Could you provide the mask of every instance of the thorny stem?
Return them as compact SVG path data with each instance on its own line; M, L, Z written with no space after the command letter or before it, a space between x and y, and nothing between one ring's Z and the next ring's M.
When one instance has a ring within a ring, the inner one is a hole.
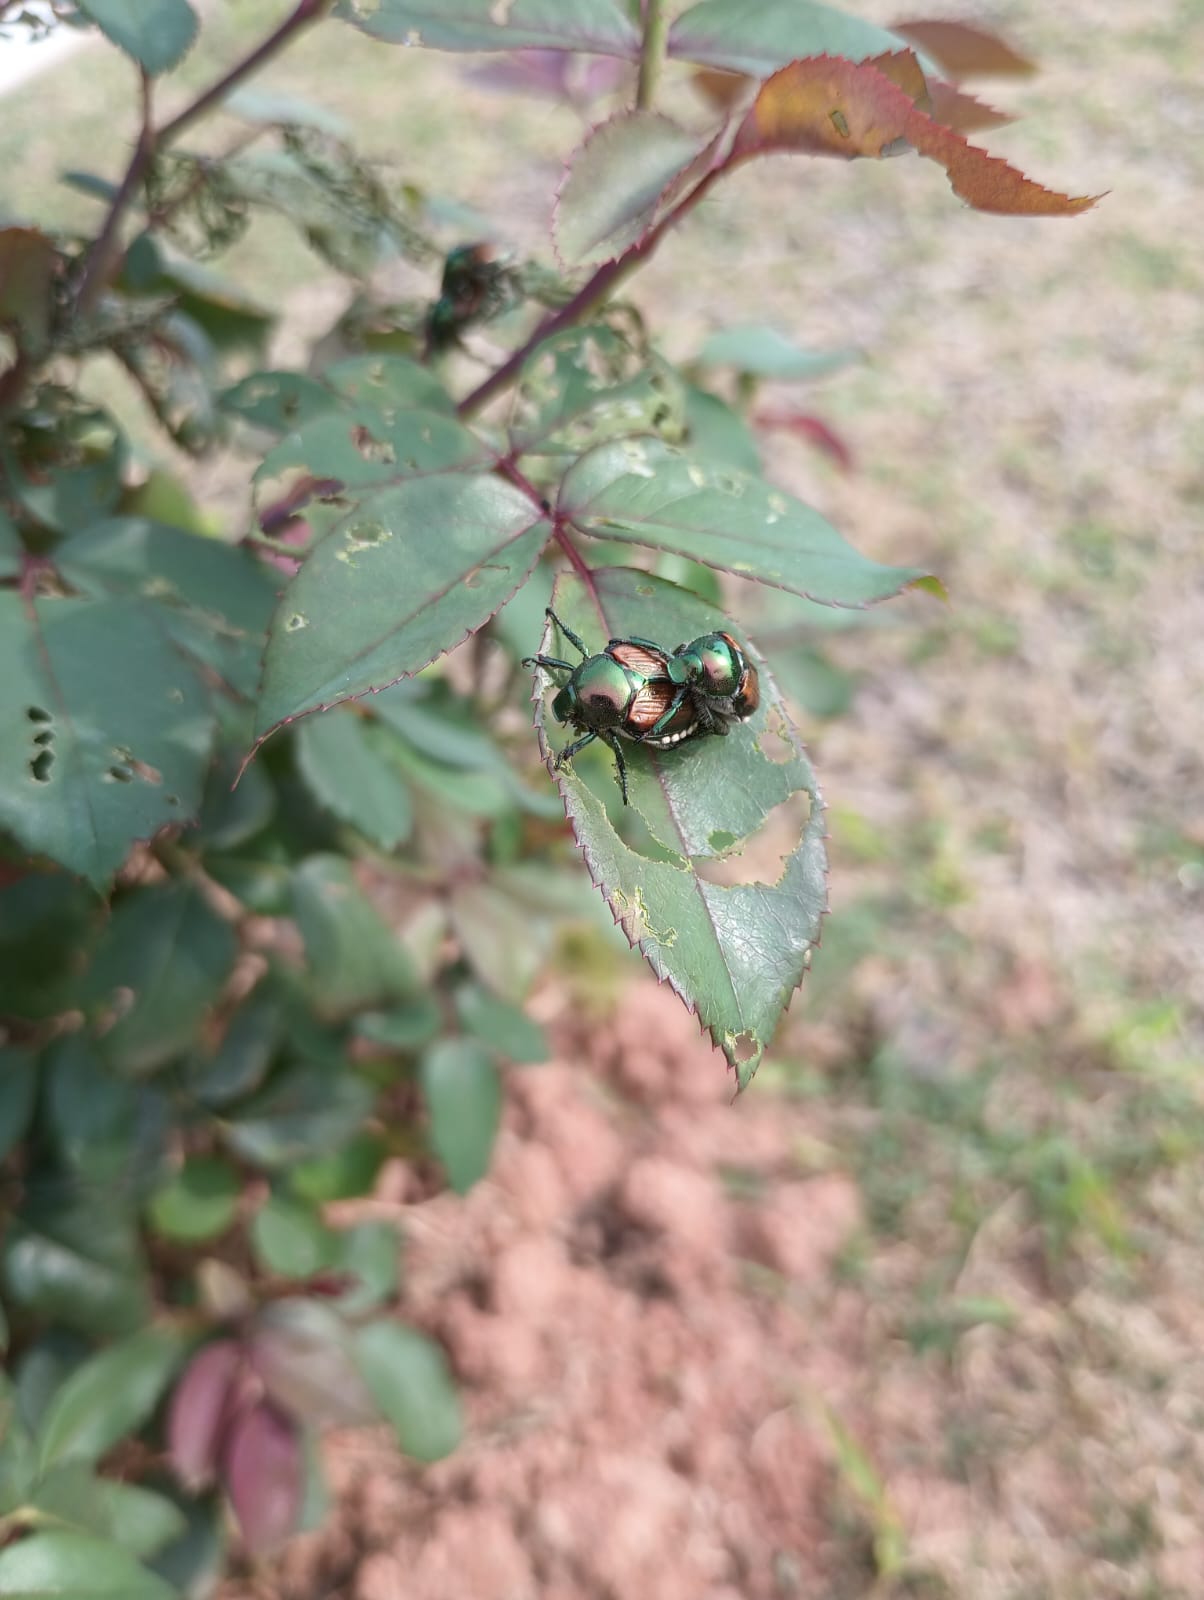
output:
M116 252L120 224L156 153L173 142L228 95L234 87L265 64L296 34L327 12L332 0L299 0L293 11L252 51L157 132L152 126L149 76L142 70L142 125L131 161L99 234L88 252L76 292L77 312L90 311L105 284Z
M664 0L645 0L644 29L639 66L636 101L637 109L643 110L651 107L666 49L669 18Z
M647 235L617 258L600 266L582 288L558 311L541 322L527 340L498 368L459 403L458 412L461 417L471 416L489 400L512 384L533 350L552 335L577 323L618 284L650 258L667 232L702 199L724 168L721 163L711 169Z

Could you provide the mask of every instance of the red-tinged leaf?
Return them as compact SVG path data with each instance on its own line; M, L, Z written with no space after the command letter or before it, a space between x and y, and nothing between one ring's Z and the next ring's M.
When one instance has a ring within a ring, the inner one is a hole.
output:
M195 1492L208 1486L215 1479L221 1448L222 1435L228 1420L242 1360L240 1348L234 1340L224 1339L209 1343L193 1358L177 1385L170 1404L167 1426L168 1453L175 1471L185 1486Z
M763 429L785 431L802 438L826 455L843 471L850 472L855 464L852 453L844 439L821 418L811 414L784 409L759 411L754 418L756 425Z
M694 86L713 109L725 114L731 112L750 92L755 80L748 75L715 68L701 67L694 70L691 77Z
M931 100L931 115L935 121L960 133L976 132L1007 125L1015 120L1011 115L1000 111L950 83L929 78L928 84Z
M1035 63L1018 52L996 35L961 21L924 19L900 22L893 25L893 31L909 40L930 56L953 78L976 76L1030 76L1037 70Z
M892 58L889 77L879 66L820 56L793 63L767 79L738 132L730 159L741 160L770 150L796 150L848 159L892 155L907 145L945 168L955 193L974 208L993 213L1017 215L1073 215L1093 205L1098 196L1071 197L1048 190L1004 162L969 144L957 132L934 121L894 79L909 77L904 63Z
M264 1401L242 1412L231 1425L224 1455L223 1476L229 1498L247 1546L254 1554L265 1554L279 1548L296 1529L302 1502L304 1480L303 1445L293 1425L272 1405Z

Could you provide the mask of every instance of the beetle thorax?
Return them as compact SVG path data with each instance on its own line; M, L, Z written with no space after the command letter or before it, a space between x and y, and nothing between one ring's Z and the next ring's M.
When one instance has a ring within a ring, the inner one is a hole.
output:
M622 722L636 686L622 666L605 653L587 658L576 670L569 683L553 705L554 714L564 720L575 720L588 728L600 730L616 727ZM567 695L571 701L565 708L569 715L561 716L560 703Z

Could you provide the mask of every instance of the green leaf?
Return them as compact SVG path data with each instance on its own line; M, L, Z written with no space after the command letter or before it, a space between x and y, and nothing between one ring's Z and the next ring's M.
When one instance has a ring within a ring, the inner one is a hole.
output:
M450 1454L460 1443L462 1428L459 1401L442 1349L422 1334L393 1320L381 1320L362 1327L355 1335L355 1360L376 1404L393 1427L402 1450L420 1462L433 1462Z
M291 1191L313 1204L323 1204L336 1200L357 1198L370 1193L378 1173L388 1154L388 1145L381 1136L363 1130L340 1148L299 1163L290 1170L288 1180Z
M743 0L702 0L679 15L669 33L669 56L761 78L799 58L823 54L841 56L853 61L908 48L907 42L898 35L814 0L761 0L752 8Z
M274 1073L262 1090L245 1102L222 1128L226 1142L243 1157L270 1170L288 1167L312 1155L314 1149L345 1144L369 1113L374 1097L371 1087L342 1064L332 1069L314 1062L299 1062Z
M395 1224L382 1220L357 1223L337 1235L337 1247L333 1265L335 1270L352 1278L353 1282L338 1298L337 1305L346 1316L358 1316L377 1307L394 1296L398 1288L401 1241Z
M13 578L19 574L24 554L24 546L15 524L6 511L0 506L0 578Z
M689 386L686 396L686 442L692 456L717 466L726 465L757 477L761 476L761 461L757 442L744 416L717 396L699 387Z
M149 1565L186 1600L209 1600L217 1589L224 1567L227 1537L223 1507L218 1497L211 1496L200 1500L187 1500L179 1507L186 1526L179 1537L155 1555Z
M170 1329L150 1327L103 1350L73 1372L54 1397L39 1429L40 1457L43 1469L67 1458L95 1462L126 1435L137 1431L149 1418L186 1353L187 1343L180 1334Z
M361 460L357 479L342 494L354 509L341 511L285 591L270 631L255 732L260 737L292 718L381 687L416 672L480 627L523 581L550 537L551 525L528 497L493 475L457 472L367 487L380 470ZM314 476L343 476L333 453L309 458ZM311 512L322 532L330 519Z
M456 992L456 1009L462 1025L468 1032L481 1041L494 1053L519 1064L532 1064L546 1062L550 1056L550 1047L543 1029L519 1008L473 984L464 984Z
M322 807L349 823L384 850L392 851L409 836L413 820L410 794L395 765L382 756L363 717L350 710L334 710L305 720L296 731L297 765L315 799Z
M239 951L235 930L212 909L198 888L185 882L171 881L137 890L119 903L96 955L85 989L92 1007L110 1006L117 990L132 990L133 1002L101 1040L101 1053L121 1072L139 1077L156 1071L190 1045L232 971Z
M46 855L103 888L133 842L195 814L214 725L207 693L146 605L126 600L41 599L25 604L17 593L0 591L0 822L31 852Z
M338 397L329 387L303 373L287 370L258 372L250 375L223 392L218 398L219 409L249 424L280 434L301 427L337 406Z
M486 882L469 882L454 888L450 902L451 922L464 954L477 977L503 999L522 1002L544 962L548 940L526 912L513 898Z
M34 358L43 351L50 336L56 257L54 245L48 237L33 229L11 227L0 229L0 328L8 331L22 350Z
M270 127L311 128L335 138L344 138L349 132L348 124L331 110L292 94L244 84L225 97L222 103L224 110L249 122Z
M228 1163L216 1157L195 1156L188 1158L166 1186L153 1195L147 1208L148 1221L160 1236L184 1243L197 1243L216 1237L226 1230L235 1217L242 1186L237 1174Z
M728 366L757 377L771 379L812 379L841 368L858 359L859 351L849 348L820 351L806 350L771 325L751 323L734 325L710 334L696 358L697 364L705 367Z
M298 1199L274 1193L255 1214L251 1222L250 1237L258 1261L266 1271L290 1278L302 1279L311 1277L329 1264L335 1253L335 1238L313 1207Z
M144 598L155 603L171 637L188 653L214 670L240 694L252 695L257 685L264 634L275 603L275 585L260 562L246 550L141 517L121 517L95 523L68 543L59 557L60 569L71 584L96 597Z
M6 481L6 497L16 502L28 517L59 534L68 535L111 511L124 492L124 476L129 460L129 445L119 425L104 411L86 406L66 390L41 391L34 412L24 414L20 420L25 445L20 462L10 446L19 436L14 428L12 440L0 438L0 473Z
M707 466L690 454L651 438L606 444L584 456L570 469L561 486L560 509L585 533L672 551L740 576L753 578L829 604L859 606L889 597L926 578L923 569L886 567L858 554L818 512L754 476L723 466ZM663 637L664 627L652 631Z
M187 0L77 0L79 10L96 23L107 37L136 61L151 75L158 75L175 67L189 50L197 34L199 20Z
M404 1005L384 1012L365 1012L356 1017L354 1027L359 1036L387 1049L406 1052L417 1049L434 1037L439 1030L443 1020L438 1002L433 994L425 993L416 996Z
M506 51L532 48L591 52L635 59L639 51L639 35L621 0L501 0L457 0L453 7L444 0L338 0L335 13L374 37L393 43L455 51Z
M89 1486L88 1499L89 1520L92 1526L83 1530L96 1532L106 1536L129 1553L140 1558L153 1556L186 1531L187 1523L184 1514L176 1504L165 1496L136 1484L95 1477ZM46 1483L39 1489L38 1504L40 1510L46 1510Z
M375 422L388 428L392 414L401 409L439 411L454 419L457 413L456 403L445 386L430 368L400 356L365 353L332 364L323 374L323 382L328 383L342 403L355 408L355 415L371 429Z
M487 1172L501 1115L501 1084L489 1052L477 1041L466 1038L448 1038L438 1041L424 1053L421 1065L421 1082L430 1117L430 1139L455 1192L464 1194Z
M741 1087L749 1081L810 959L826 904L825 818L814 775L770 679L754 651L748 651L761 673L761 707L748 721L734 725L725 738L705 737L660 754L627 744L631 801L646 821L657 850L645 855L614 832L605 801L575 769L558 774L566 809L589 869L631 942L695 1013L735 1068ZM558 615L588 641L627 636L660 637L672 644L718 629L733 630L730 621L694 596L640 571L609 569L595 573L596 603L574 576L560 577L553 602ZM541 696L536 723L546 753L564 744L563 730L550 722Z
M419 988L418 978L397 936L388 928L356 880L351 864L342 856L312 856L296 871L293 881L294 914L304 940L311 977L310 1001L322 1016L339 1016L413 994Z
M52 1181L28 1195L20 1213L11 1219L0 1252L0 1281L9 1306L43 1322L59 1322L95 1338L130 1333L149 1320L150 1304L146 1268L131 1212L112 1200L100 1208L90 1196L65 1197Z
M0 889L0 1014L37 1020L69 1008L72 997L68 991L89 942L90 929L102 910L92 890L64 872L31 872Z
M615 258L646 234L680 179L702 153L707 142L697 134L688 132L658 112L639 110L619 114L593 130L571 159L566 177L558 194L553 221L554 242L560 259L568 266L597 265Z
M21 1049L0 1047L0 1163L24 1137L32 1115L38 1082L36 1057L31 1053Z
M274 984L268 979L257 987L231 1019L221 1043L212 1057L196 1061L189 1075L189 1087L204 1104L222 1107L258 1089L266 1077L282 1032L282 1001Z
M167 1101L157 1089L118 1077L100 1055L97 1043L82 1029L57 1040L44 1057L44 1083L41 1102L41 1120L62 1164L71 1169L71 1181L78 1187L87 1187L110 1202L117 1195L130 1200L151 1190L162 1180L162 1157L166 1134Z
M512 449L516 454L577 455L608 438L654 431L678 437L685 422L683 382L668 364L651 352L638 350L616 330L602 323L563 331L540 344L524 365L507 426Z
M8 1600L175 1600L175 1591L118 1546L107 1541L74 1532L37 1533L0 1550L0 1596Z

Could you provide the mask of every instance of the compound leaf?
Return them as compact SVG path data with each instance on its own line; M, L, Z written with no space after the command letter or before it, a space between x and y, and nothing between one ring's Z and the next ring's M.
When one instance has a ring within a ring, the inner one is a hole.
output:
M912 583L932 581L919 569L882 566L857 553L818 512L761 479L734 468L704 466L699 458L653 438L606 443L579 459L566 474L560 492L560 509L585 533L669 551L830 604L858 606L893 596Z
M567 813L592 876L628 937L711 1033L744 1086L751 1077L816 945L826 904L825 818L815 776L762 662L749 650L761 670L761 707L749 721L733 726L726 738L706 737L661 754L625 744L632 804L642 814L656 849L644 853L614 830L604 799L571 767L557 774ZM561 576L552 602L561 619L589 642L624 636L657 637L671 646L732 623L686 590L633 569L595 571L593 597L575 575ZM549 755L562 741L540 694L536 719L542 749ZM738 858L750 851L751 866Z

